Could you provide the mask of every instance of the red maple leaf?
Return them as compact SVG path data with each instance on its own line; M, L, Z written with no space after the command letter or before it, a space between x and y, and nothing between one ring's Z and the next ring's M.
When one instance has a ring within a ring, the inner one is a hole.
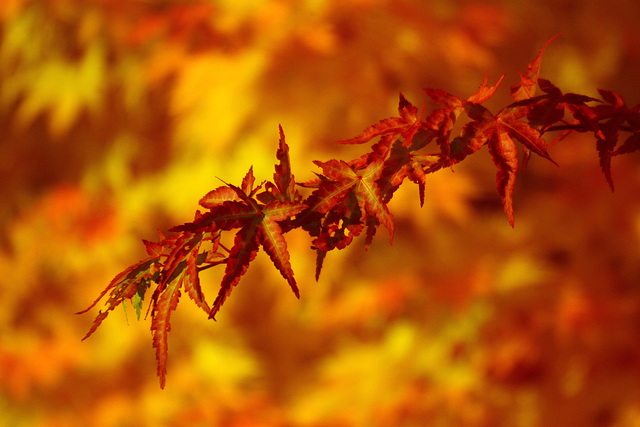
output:
M528 66L527 70L523 75L520 71L521 78L520 82L512 87L511 88L511 96L517 101L519 101L533 97L537 85L542 56L544 51L550 42L560 35L562 33L559 33L550 38L540 50L538 54Z
M151 325L161 387L165 386L168 345L167 336L171 328L170 318L178 303L182 292L186 292L194 302L213 318L232 289L246 271L249 264L254 258L261 245L299 298L299 293L289 261L289 256L280 223L287 221L305 209L307 205L292 201L299 198L294 186L295 182L290 167L287 148L281 128L280 143L277 155L279 160L270 190L258 194L263 184L256 186L252 168L246 174L240 187L227 184L211 191L200 200L200 205L207 209L204 213L197 211L193 221L170 229L177 234L166 239L161 233L159 242L143 241L149 255L147 259L133 265L115 277L109 285L85 312L91 308L108 293L107 310L99 313L85 338L91 335L112 310L127 299L133 299L137 313L145 291L153 281L157 284L152 296L149 308L151 313ZM202 270L220 264L227 264L220 290L212 308L204 300L198 273ZM226 256L218 251L220 232L239 228L233 246ZM203 242L210 242L212 248L202 251ZM261 203L259 199L269 199L268 203Z
M392 243L394 229L393 218L386 205L380 196L380 191L377 182L382 173L384 165L384 158L376 157L362 169L355 169L343 161L331 160L327 162L313 162L322 168L327 181L321 183L319 189L312 194L310 200L318 200L312 208L322 213L327 212L343 200L346 194L353 192L361 212L365 217L373 217L388 229Z
M83 339L87 339L107 316L109 312L128 299L133 299L136 310L139 314L139 304L152 281L156 282L157 286L151 299L151 329L153 333L153 345L156 351L161 388L165 385L167 350L167 335L170 329L170 315L177 305L182 289L208 314L209 308L203 297L198 276L198 265L209 263L218 263L215 259L223 255L216 253L217 247L215 243L211 251L199 253L200 245L203 240L212 240L217 243L217 236L184 232L168 238L161 236L159 243L143 241L150 257L130 267L115 277L99 297L85 312L94 306L107 292L111 291L105 311L98 314L92 327ZM138 300L134 300L137 294Z
M246 271L250 262L255 258L260 245L262 245L276 267L289 284L295 295L299 298L299 293L289 261L289 255L281 228L278 223L303 211L307 206L300 203L274 201L266 205L258 205L253 199L249 199L246 206L253 210L246 209L243 213L242 227L236 235L233 246L230 251L225 273L221 283L221 287L218 296L214 302L210 317L213 318L230 293L232 288L237 284L241 277ZM238 187L233 187L240 191Z
M541 137L539 131L520 119L526 114L526 110L512 109L505 109L495 116L483 106L472 103L466 103L465 110L472 120L463 127L461 136L452 142L452 159L460 161L486 144L489 148L494 163L498 169L496 178L498 192L502 200L503 206L511 226L514 226L512 195L515 183L515 175L518 169L517 150L514 139L524 145L527 149L556 164L548 155L545 142Z
M599 119L594 107L587 105L589 102L602 102L595 98L572 93L565 94L548 80L539 78L537 84L544 94L515 102L506 108L519 109L525 112L528 123L542 134L551 130L564 130L561 134L547 145L551 146L563 139L570 133L574 131L584 132L590 131L604 140L604 136L598 122ZM569 123L564 119L565 110L571 113L573 117L573 121ZM524 165L529 158L530 153L525 147Z
M640 105L632 108L628 107L620 95L612 91L598 90L605 103L594 107L593 111L598 121L597 129L595 133L596 139L596 147L600 161L600 166L612 191L614 190L614 186L611 171L611 158L615 155L631 152L640 149ZM632 132L632 135L616 150L621 130L626 130Z
M592 107L588 107L586 103L591 102L600 102L599 100L588 96L569 93L563 94L562 91L546 79L538 79L538 85L544 94L514 103L510 107L518 107L527 112L527 119L532 126L543 132L547 131L550 127L557 123L562 121L565 109L572 113L575 119L587 129L592 130L596 130L595 123L596 115L591 112Z
M273 183L268 181L265 185L266 192L258 194L258 199L264 203L277 200L289 202L299 201L301 198L296 188L294 175L292 175L289 154L289 148L285 141L283 129L279 125L279 132L280 136L278 149L275 155L279 161L275 166L274 179Z
M239 228L227 258L225 271L219 292L210 312L210 317L214 318L233 288L245 273L251 261L255 258L261 245L276 267L287 281L297 297L300 297L289 261L289 257L280 222L291 218L307 208L307 204L285 201L273 200L265 204L253 197L258 189L253 188L254 180L251 168L243 180L242 188L229 184L225 185L234 192L235 196L228 196L226 201L220 200L207 212L201 214L192 222L170 229L174 231L200 233ZM217 189L217 195L225 194L222 190Z
M167 335L171 328L170 321L170 317L171 313L177 306L180 295L180 282L174 281L168 284L159 294L155 295L155 302L152 317L151 328L153 335L152 342L153 346L156 350L157 370L161 388L164 388L166 381L168 346Z
M619 155L634 152L632 151L640 150L640 132L636 132L629 136L621 146L617 149L611 153L611 156Z
M183 289L195 303L207 313L211 311L203 296L198 275L198 265L209 259L223 257L216 252L217 248L215 244L211 254L205 253L200 254L201 243L204 239L218 241L218 235L211 235L206 233L194 234L185 231L170 239L165 239L159 243L167 250L171 251L166 255L162 255L163 260L157 281L158 285L153 294L151 306L151 328L153 335L153 346L156 350L156 356L161 387L164 388L166 376L166 367L168 348L167 336L171 328L170 321L171 314L177 305Z
M328 252L334 249L344 249L363 231L364 227L362 222L360 209L353 193L350 193L342 202L341 204L330 211L323 217L317 219L313 226L308 229L309 233L316 237L312 242L312 248L316 250L316 280L318 280L322 269L323 262Z
M157 266L159 262L159 257L152 256L130 266L116 276L89 307L77 313L78 314L86 313L98 303L106 294L110 292L109 298L106 303L107 307L104 311L100 311L86 335L81 339L84 340L91 336L111 311L121 304L123 300L133 298L138 291L140 287L145 286L148 282L156 273Z
M385 166L378 184L380 188L381 199L387 204L406 177L419 186L420 205L423 206L424 202L425 183L426 175L425 169L437 164L440 159L440 155L420 155L416 154L417 149L412 146L408 147L396 142L391 148L389 155L385 162Z
M429 115L425 120L422 127L431 130L435 133L437 143L440 148L442 158L441 161L433 165L429 170L430 173L447 166L452 166L455 162L451 157L451 133L457 120L469 102L479 104L491 98L504 78L503 74L494 86L487 86L488 75L486 75L478 90L466 100L442 90L426 88L422 90L435 102L445 106L436 110Z
M390 140L394 140L398 135L402 135L407 143L410 143L412 135L416 132L420 125L420 115L418 115L418 108L414 106L400 93L399 96L399 105L398 109L400 117L394 117L381 120L380 122L365 129L362 134L356 137L349 139L337 141L342 144L359 144L367 142L374 138L385 135L394 135Z
M368 155L349 163L338 160L331 160L327 162L313 162L323 169L323 175L309 184L318 187L304 202L310 207L301 216L305 222L302 227L315 237L312 247L317 250L316 279L319 276L324 258L328 251L336 248L341 249L347 246L355 236L359 235L366 225L368 229L365 245L368 248L377 227L381 224L387 228L390 234L390 242L392 242L394 227L393 218L381 194L378 182L384 169L385 159L374 151Z
M221 186L213 190L208 193L201 199L199 203L202 207L206 208L211 209L227 201L236 201L240 200L235 191L227 186Z

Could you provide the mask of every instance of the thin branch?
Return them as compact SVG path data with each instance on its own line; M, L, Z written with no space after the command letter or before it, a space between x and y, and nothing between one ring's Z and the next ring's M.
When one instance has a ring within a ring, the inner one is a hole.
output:
M205 266L199 267L196 268L196 269L198 273L200 272L208 269L221 264L227 263L228 259L229 258L225 258L225 259L211 263Z

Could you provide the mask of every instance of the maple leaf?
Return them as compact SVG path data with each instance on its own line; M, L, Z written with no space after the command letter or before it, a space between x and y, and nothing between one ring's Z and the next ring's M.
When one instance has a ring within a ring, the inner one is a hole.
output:
M221 282L220 289L214 302L209 317L215 320L215 316L231 292L232 288L237 284L248 268L249 264L255 257L258 251L259 247L257 239L257 232L256 221L251 221L248 225L240 229L237 233L234 240L234 244L229 253L224 276Z
M256 194L262 186L254 188L255 180L251 167L243 179L241 188L227 183L208 193L200 202L201 206L208 208L208 212L197 214L193 222L172 228L171 231L199 233L239 228L227 258L225 271L218 294L210 312L210 318L214 318L233 288L247 271L249 265L255 258L261 245L277 269L287 281L295 295L299 298L299 293L289 261L289 255L280 222L289 221L309 206L295 201L300 198L295 187L295 180L291 170L288 149L281 125L279 129L280 135L279 145L276 155L279 161L275 166L274 183L267 182L262 193Z
M210 317L214 317L234 287L246 271L250 262L255 258L261 244L276 267L287 281L298 298L299 294L293 275L289 261L289 257L282 229L278 223L292 217L306 209L307 205L300 203L273 201L264 205L247 196L240 188L227 184L240 195L242 202L227 201L208 212L203 214L193 222L172 228L171 231L189 231L197 233L216 230L230 230L236 228L240 228L235 237L233 246L230 250L226 263L226 267L220 290L211 310Z
M173 244L173 250L164 262L160 277L158 290L161 292L172 282L178 282L199 307L203 309L207 314L211 311L203 297L197 272L198 257L201 242L205 233L192 235L189 233L180 234L177 240Z
M177 306L181 293L181 289L185 291L198 306L208 313L210 309L203 296L201 291L197 265L199 257L199 250L203 238L203 234L182 233L171 239L171 247L164 241L166 247L172 249L163 264L157 287L152 297L151 324L153 346L156 350L157 368L161 388L164 388L166 379L166 366L168 350L168 333L171 329L170 316Z
M440 89L424 88L423 91L436 103L444 106L443 108L437 109L428 115L423 124L424 127L433 131L438 135L439 144L443 141L448 141L448 137L455 124L456 121L464 109L465 100Z
M261 202L266 203L276 200L285 201L297 201L301 198L296 189L296 185L293 173L292 175L289 154L289 148L285 141L284 133L281 124L279 130L280 136L278 149L276 155L279 163L275 165L274 179L273 183L268 181L265 186L266 190L264 193L260 193L257 197Z
M618 139L619 124L612 120L599 126L601 132L604 136L604 138L597 137L596 145L596 149L598 153L600 167L611 190L614 191L614 185L611 172L611 158Z
M630 153L637 150L640 150L640 133L635 133L630 136L627 139L618 149L611 153L612 156L623 154Z
M150 256L150 257L132 265L117 275L89 307L76 314L82 314L87 312L97 304L107 293L111 292L107 301L107 308L99 313L95 319L90 329L82 339L83 341L93 334L110 312L122 303L126 299L131 299L138 293L140 288L144 288L148 287L148 281L157 276L157 267L159 263L159 256Z
M606 104L595 106L593 110L597 120L606 120L597 124L597 128L594 133L596 137L596 147L600 161L601 168L612 191L614 190L614 186L611 171L611 157L618 154L638 150L638 135L640 132L640 105L630 109L625 103L621 96L612 91L598 90ZM622 152L614 150L618 144L619 134L625 123L629 131L633 132L632 136L628 138L620 148Z
M340 202L347 193L353 191L360 209L363 215L375 217L380 223L386 227L390 235L390 242L392 242L394 229L393 218L386 205L380 196L380 191L376 181L380 178L384 165L384 159L375 156L368 165L362 169L356 171L348 164L343 161L332 160L325 162L314 161L314 163L322 168L324 174L328 181L321 183L319 188L311 195L310 200L318 200L311 209L321 212L326 212Z
M498 80L495 85L491 86L487 85L488 79L488 73L484 79L479 88L476 92L467 99L467 101L476 104L480 104L492 97L502 81L506 75L502 75Z
M276 156L280 163L275 165L274 180L277 189L281 200L291 202L296 201L299 197L295 187L295 179L291 171L291 168L289 154L289 148L285 141L285 136L281 125L279 125L279 144Z
M418 108L414 106L400 93L399 96L399 105L398 109L400 117L396 117L384 119L378 123L369 127L359 136L349 139L336 141L341 144L360 144L365 143L376 137L391 134L394 140L397 135L402 135L409 143L412 136L420 126L420 118L418 114Z
M514 227L514 220L512 195L515 184L516 173L518 168L517 151L514 143L507 133L501 131L500 125L496 124L496 130L491 135L491 139L489 145L489 151L492 157L494 163L498 168L496 175L496 180L498 193L501 198L504 210L507 215L511 227Z
M263 218L259 226L259 241L277 269L287 281L295 294L299 299L299 292L294 278L292 269L289 260L289 255L284 237L279 222L294 216L308 207L304 204L289 202L272 202L263 207L261 211Z
M530 98L534 95L538 79L542 56L544 51L550 42L561 34L560 32L549 39L541 49L538 54L528 66L527 70L524 74L520 71L521 78L520 82L512 87L511 88L511 96L517 101L519 101Z
M170 321L169 322L171 313L177 306L180 295L180 283L173 281L157 296L155 305L152 314L152 318L151 329L153 333L153 339L152 337L153 346L156 350L157 370L161 388L164 388L166 381L168 348L167 339L167 335L171 328Z
M265 186L266 190L256 195L262 185L254 188L255 180L252 167L243 179L241 188L227 183L210 192L200 201L200 205L210 210L197 215L193 222L174 227L170 231L195 233L212 232L219 230L230 230L239 228L227 258L225 271L218 294L210 312L210 318L214 318L233 288L244 274L262 246L277 269L287 281L295 295L299 298L299 293L289 261L289 255L283 235L284 231L279 223L292 218L307 208L306 204L295 202L300 198L295 187L295 180L291 170L288 149L281 125L279 145L276 155L279 161L275 168L274 183L267 182Z
M461 161L465 156L476 151L489 141L494 134L500 134L504 133L522 143L526 148L557 165L548 155L545 141L541 137L541 133L529 124L520 120L525 115L526 111L508 108L503 109L495 116L483 106L469 102L465 107L466 112L473 121L465 124L461 132L462 138L458 140L460 143L452 155L457 161Z
M308 198L306 202L309 207L309 211L323 214L328 212L341 202L343 197L349 193L355 184L355 180L346 180L342 179L344 174L350 175L347 170L353 171L347 162L333 159L326 162L314 161L315 164L323 169L324 175L317 181L318 187Z
M478 104L487 100L494 94L504 77L504 75L499 78L495 85L491 86L487 86L488 75L486 75L478 90L466 100L457 96L451 94L443 90L427 88L423 90L433 101L445 107L436 110L429 115L423 123L423 127L431 130L435 133L437 143L440 148L443 161L434 165L428 172L434 172L444 166L452 166L455 162L451 157L451 143L450 135L456 122L468 103Z
M194 234L184 232L166 239L162 234L158 243L142 240L150 257L125 270L115 277L110 284L93 304L81 313L85 312L94 306L107 292L111 291L106 310L98 314L92 327L83 339L88 338L114 308L123 303L125 299L132 299L138 318L140 317L141 306L144 295L152 282L157 283L150 306L152 319L151 328L153 335L153 346L156 350L156 355L161 388L165 385L167 350L167 335L170 329L170 315L177 305L182 288L206 313L211 312L203 297L198 276L198 264L215 263L214 259L222 255L216 253L217 247L215 243L211 252L199 253L200 245L203 240L217 240L218 236L208 236L204 234Z
M335 207L323 217L317 219L316 221L306 228L312 236L317 236L312 242L312 248L316 250L317 254L316 259L316 280L318 280L322 269L323 262L328 251L335 249L344 249L365 229L361 219L362 215L358 203L353 192L347 194L340 204Z
M241 186L241 192L247 197L251 197L259 190L260 186L254 189L255 179L253 172L253 165L249 169L249 170L243 179ZM242 199L242 196L234 189L239 198ZM231 186L227 185L233 189L233 186Z
M199 202L200 205L205 208L211 209L227 201L236 201L240 200L235 191L227 186L221 186L211 191L204 196Z
M588 96L569 93L563 94L562 91L546 79L538 79L538 85L545 94L515 102L506 108L522 108L526 113L527 119L532 126L537 128L541 132L545 132L558 122L562 121L566 109L570 112L579 123L587 130L591 130L597 133L597 117L592 108L587 106L587 102L602 102L599 100Z
M424 167L430 167L436 164L440 158L438 155L417 155L412 147L407 147L397 142L391 148L390 154L385 162L384 169L378 182L381 198L385 203L389 202L393 194L399 187L405 178L408 178L419 186L420 205L423 206L424 202L425 181L426 175Z
M294 216L306 209L307 205L301 203L273 201L265 205L260 204L248 195L241 188L228 184L242 200L244 204L232 205L228 202L223 206L234 207L239 215L237 219L241 228L236 234L233 246L230 251L220 289L211 311L210 318L214 317L234 287L246 271L251 261L255 258L261 244L271 259L274 265L288 282L295 295L299 298L299 293L289 261L289 256L282 230L277 222ZM233 210L227 214L232 217L235 213Z
M327 252L335 248L342 249L348 245L355 236L359 235L365 225L368 229L365 247L369 247L376 228L381 224L387 228L392 243L394 229L393 218L382 197L378 183L384 169L385 161L375 150L368 155L349 163L339 160L330 160L326 162L314 161L324 172L314 184L318 187L304 202L310 207L300 216L303 221L302 227L312 236L316 236L312 243L317 252L316 269L316 279L318 278Z
M597 138L604 140L605 136L598 122L599 118L595 108L586 104L590 102L603 102L598 99L582 95L571 93L563 94L561 90L547 80L538 78L538 85L545 94L519 101L506 108L520 108L525 111L529 124L539 130L541 134L551 130L557 130L562 129L564 132L547 145L552 146L574 131L582 132L591 131ZM564 120L565 110L569 111L573 117L573 122L568 123ZM523 167L530 157L530 152L525 148ZM597 147L607 153L611 152L609 148L602 144ZM605 156L601 158L605 164L609 159ZM561 122L560 126L555 124Z
M514 139L521 143L529 150L557 165L548 155L545 142L540 136L540 132L519 119L527 112L522 110L505 109L495 116L483 106L467 102L465 109L472 120L463 127L461 137L456 139L455 151L452 147L452 156L455 160L460 161L486 144L488 145L494 164L498 167L497 178L497 188L510 224L514 226L512 194L515 183L515 174L518 168L517 151Z

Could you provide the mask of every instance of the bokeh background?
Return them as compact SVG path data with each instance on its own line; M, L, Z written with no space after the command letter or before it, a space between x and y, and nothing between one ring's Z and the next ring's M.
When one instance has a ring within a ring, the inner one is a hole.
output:
M190 220L201 196L224 181L239 183L251 164L259 181L272 177L279 123L284 128L297 181L313 178L313 160L353 159L367 148L333 144L396 112L399 90L415 105L433 108L420 89L432 86L467 98L488 72L491 83L506 72L504 85L487 105L495 110L510 101L508 89L547 39L562 31L545 52L541 75L565 90L596 96L598 87L618 91L631 106L640 103L640 4L633 0L495 0L491 1L415 0L2 0L0 8L0 426L640 426L640 154L613 159L615 193L611 193L598 165L594 141L576 135L549 150L560 167L536 158L518 178L515 193L516 228L510 229L495 189L495 170L485 149L454 168L428 176L426 206L419 208L417 188L407 182L390 204L397 224L394 245L390 247L382 229L367 253L361 241L328 255L320 281L314 281L314 254L304 233L286 235L302 296L299 302L262 252L213 323L186 298L171 319L167 388L159 388L148 320L136 321L134 310L116 310L90 339L81 342L99 308L78 316L118 272L145 255L140 239L156 239L157 231ZM203 290L209 302L216 296L219 272L202 273Z

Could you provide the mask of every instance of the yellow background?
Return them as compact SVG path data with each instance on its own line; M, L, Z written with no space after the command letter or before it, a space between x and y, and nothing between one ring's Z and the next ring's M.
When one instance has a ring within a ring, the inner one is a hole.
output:
M631 106L640 102L640 8L636 1L583 1L255 0L240 1L3 0L0 7L0 424L10 426L570 426L640 426L640 159L637 153L612 160L616 193L611 193L599 168L594 140L576 135L549 149L559 167L535 158L518 177L514 196L516 228L510 229L495 189L495 169L485 149L461 164L428 176L425 207L419 208L417 187L407 182L389 204L397 225L393 247L382 229L367 253L361 240L328 255L320 281L314 281L315 258L308 235L295 231L286 235L302 299L298 301L262 251L213 323L186 297L172 317L166 389L159 388L148 320L136 321L132 306L114 311L90 339L80 342L98 311L78 316L120 270L145 256L141 239L156 240L156 230L191 220L199 199L223 180L238 184L251 164L258 181L272 178L279 123L284 129L297 182L314 177L312 160L353 159L368 148L334 144L395 113L400 90L414 105L435 108L420 89L430 86L467 98L488 72L490 84L506 72L505 83L486 105L494 112L511 101L508 90L548 38L561 31L544 54L541 73L565 91L597 96L596 88L616 90ZM203 292L210 303L216 295L221 271L202 273Z

